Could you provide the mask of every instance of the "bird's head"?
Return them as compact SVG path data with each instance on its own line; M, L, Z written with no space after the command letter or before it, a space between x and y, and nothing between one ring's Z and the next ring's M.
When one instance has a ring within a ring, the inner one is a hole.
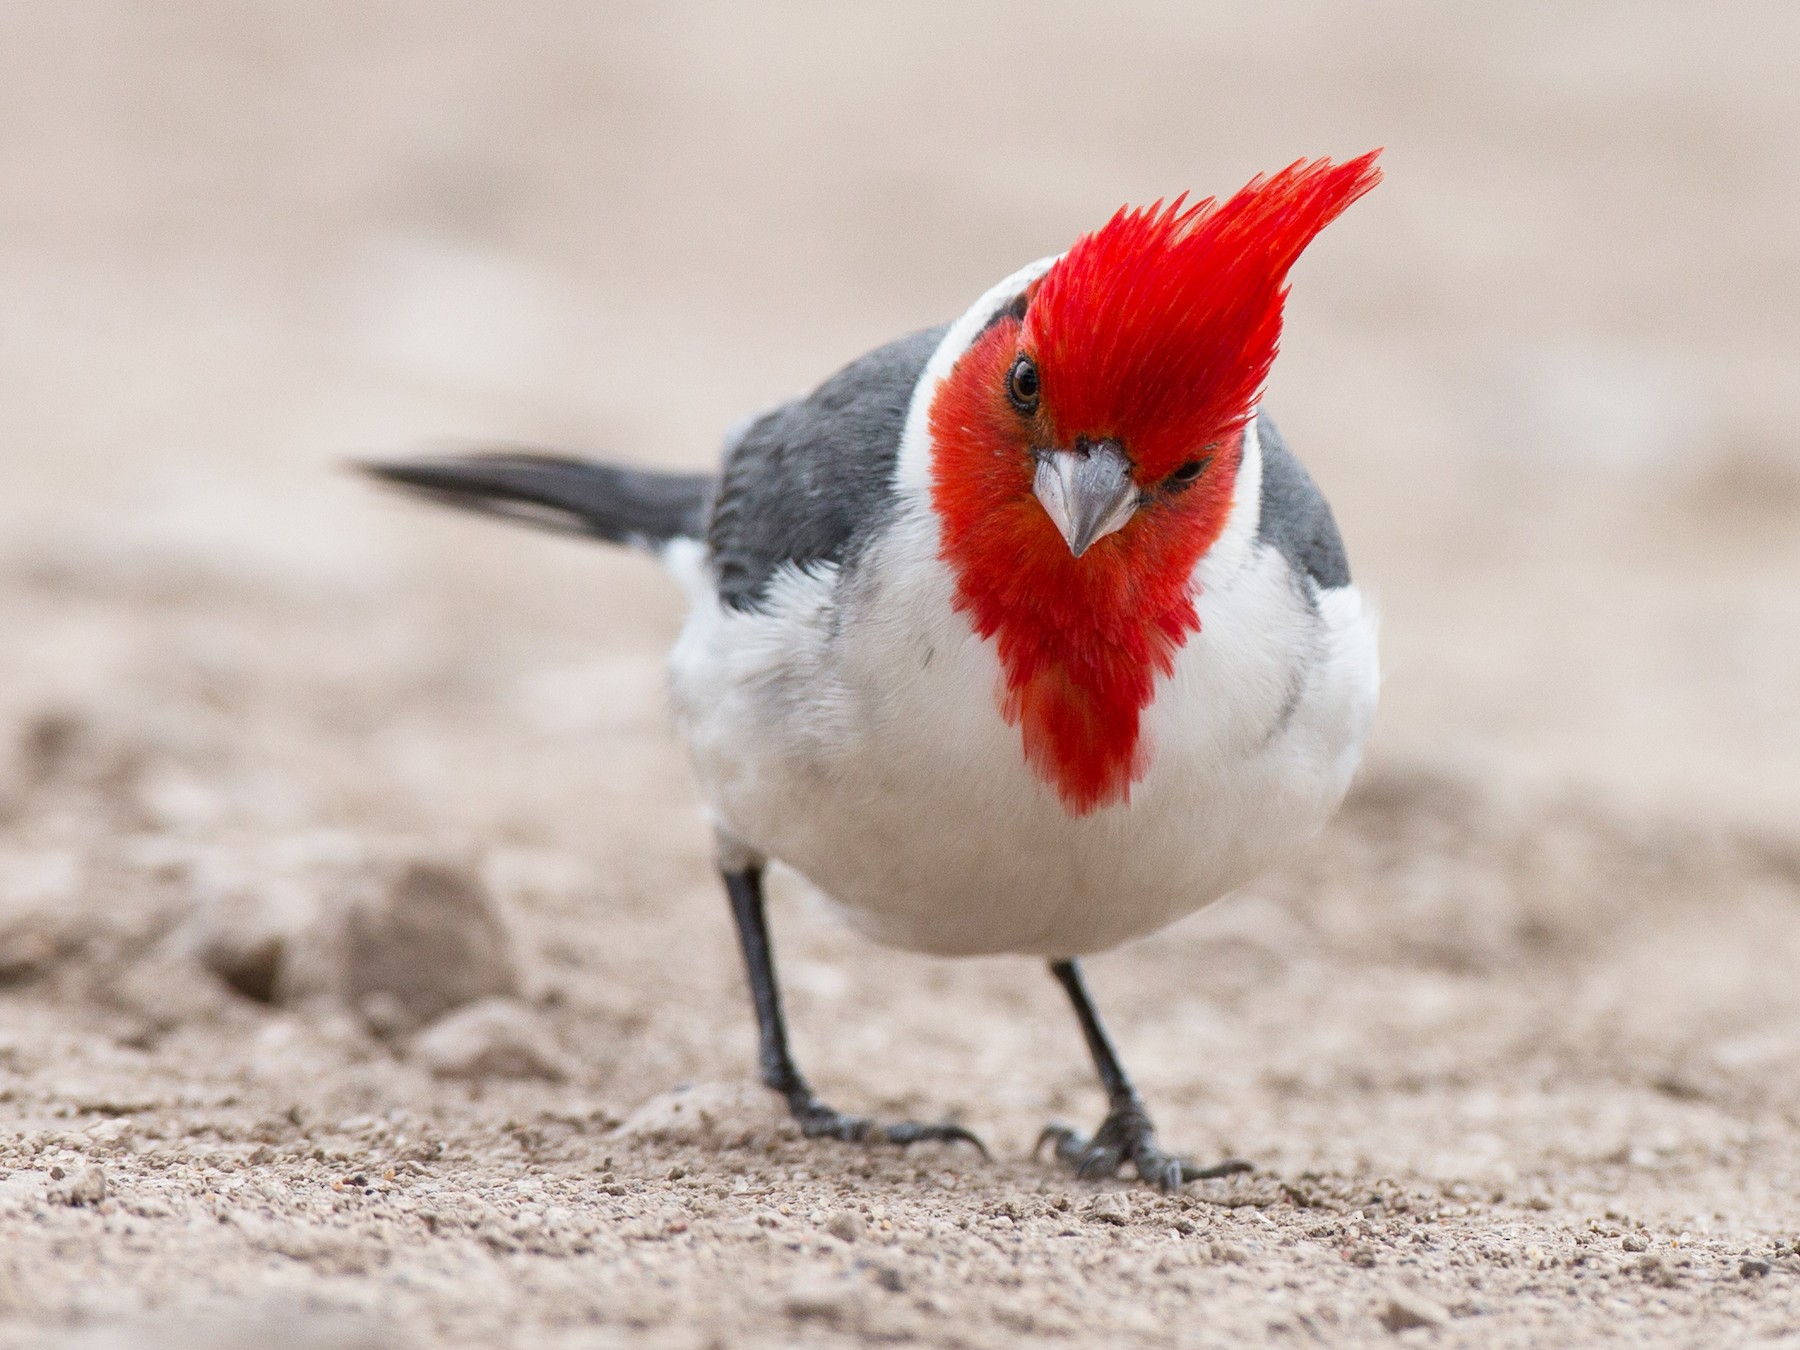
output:
M939 518L942 554L957 578L956 602L982 637L996 639L1003 672L1002 712L1022 729L1025 756L1075 815L1124 800L1149 763L1139 719L1182 644L1199 629L1193 573L1230 519L1247 427L1276 353L1290 267L1318 232L1380 179L1373 152L1345 163L1303 162L1251 183L1229 199L1122 209L992 314L940 383L930 405L931 500Z

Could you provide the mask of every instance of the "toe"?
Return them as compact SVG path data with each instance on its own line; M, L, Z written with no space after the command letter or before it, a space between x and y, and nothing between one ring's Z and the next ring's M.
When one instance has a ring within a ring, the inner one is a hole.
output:
M1053 1158L1066 1163L1078 1164L1087 1151L1091 1141L1088 1136L1066 1125L1052 1124L1045 1127L1033 1148L1032 1155L1034 1160L1040 1156L1045 1146L1050 1145Z
M1181 1181L1187 1181L1215 1179L1254 1171L1254 1165L1244 1159L1229 1159L1202 1169L1184 1161L1181 1165Z
M1140 1179L1155 1186L1166 1195L1178 1191L1183 1183L1185 1168L1181 1160L1157 1154L1148 1159L1137 1162L1136 1167Z
M1037 1136L1037 1143L1031 1144L1031 1161L1035 1161L1044 1151L1044 1145L1049 1144L1049 1157L1062 1157L1062 1152L1071 1139L1080 1139L1084 1148L1088 1139L1065 1125L1046 1125L1043 1132Z
M1076 1177L1081 1180L1092 1180L1109 1178L1116 1175L1123 1161L1122 1155L1117 1148L1096 1144L1091 1146L1084 1152L1076 1166Z
M807 1114L800 1122L803 1134L809 1138L831 1138L846 1142L862 1142L868 1139L873 1124L866 1119L844 1115L828 1109Z
M991 1155L982 1140L966 1128L951 1123L925 1124L914 1122L903 1122L885 1127L883 1134L888 1141L902 1146L918 1142L966 1143L972 1146L986 1159L991 1159Z
M856 1144L887 1143L903 1146L919 1142L967 1143L975 1148L985 1159L991 1156L981 1139L967 1129L951 1123L929 1124L906 1122L883 1124L865 1117L848 1115L816 1102L796 1108L795 1114L803 1134L809 1138L829 1138Z

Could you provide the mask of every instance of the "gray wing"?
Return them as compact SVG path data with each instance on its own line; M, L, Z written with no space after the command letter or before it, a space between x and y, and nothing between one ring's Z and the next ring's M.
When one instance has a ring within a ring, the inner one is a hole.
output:
M905 337L858 358L810 394L757 418L728 447L723 473L706 534L722 602L737 611L759 608L775 573L785 564L843 563L851 559L890 517L895 501L893 478L902 432L915 386L948 327L944 325Z
M1321 590L1349 586L1351 577L1342 541L1329 505L1299 460L1293 454L1270 419L1266 415L1258 414L1257 430L1263 458L1258 539L1281 552L1297 575L1309 576Z

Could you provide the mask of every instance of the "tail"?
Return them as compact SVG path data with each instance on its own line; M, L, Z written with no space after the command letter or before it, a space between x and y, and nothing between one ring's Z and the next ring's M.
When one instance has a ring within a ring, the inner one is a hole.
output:
M356 466L374 477L440 503L561 532L581 535L660 552L674 540L703 538L718 479L710 475L655 472L538 453L510 452L365 462Z

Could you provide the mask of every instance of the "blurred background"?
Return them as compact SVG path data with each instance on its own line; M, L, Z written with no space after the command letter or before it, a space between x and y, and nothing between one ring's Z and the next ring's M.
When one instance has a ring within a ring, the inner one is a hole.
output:
M1544 1199L1520 1224L1605 1222L1618 1205L1750 1239L1792 1224L1800 1110L1800 821L1800 9L1789 0L1682 0L1022 5L73 0L0 5L0 670L1 1073L19 1154L0 1205L44 1206L40 1169L95 1160L178 1216L202 1203L127 1150L55 1122L119 1099L212 1162L265 1138L294 1193L335 1184L313 1150L377 1174L392 1140L354 1122L411 1113L466 1149L463 1187L514 1155L510 1121L614 1122L677 1080L744 1078L751 1036L692 784L664 719L660 660L681 619L676 589L642 559L417 509L347 474L352 458L499 440L700 469L736 418L801 392L879 341L956 316L992 282L1135 202L1229 190L1299 158L1385 148L1386 183L1325 233L1300 263L1267 406L1335 505L1358 580L1380 599L1387 680L1366 780L1318 852L1231 905L1095 966L1103 1000L1171 1136L1292 1169ZM780 917L803 1062L848 1105L963 1115L1019 1158L1043 1116L1098 1107L1055 991L1024 963L926 964ZM392 1001L347 1003L307 926L419 846L499 905L517 961L492 987L526 1008L541 1052L513 1086L451 1090L411 1051ZM253 1291L264 1277L223 1228L138 1259L55 1208L31 1254L0 1265L0 1329L137 1309L159 1280ZM475 1240L431 1314L492 1344L555 1318L487 1266ZM629 1286L649 1306L709 1307L732 1289L692 1272ZM295 1260L357 1289L355 1260L294 1239ZM982 1184L1029 1195L1041 1175L1016 1162ZM311 1212L265 1188L264 1211L301 1230ZM429 1292L443 1242L406 1269Z

